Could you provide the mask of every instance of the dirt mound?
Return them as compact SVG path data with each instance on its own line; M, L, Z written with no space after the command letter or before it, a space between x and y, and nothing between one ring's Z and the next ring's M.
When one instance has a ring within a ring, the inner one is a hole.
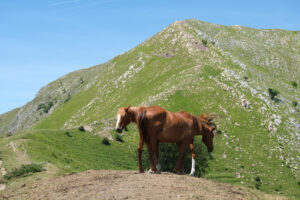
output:
M266 199L265 195L243 188L227 184L219 183L209 180L181 175L177 175L169 173L153 174L144 173L140 174L135 171L109 171L103 170L97 171L92 170L81 173L73 174L57 177L40 180L24 186L16 190L9 189L4 191L0 195L0 199L108 199L193 199Z

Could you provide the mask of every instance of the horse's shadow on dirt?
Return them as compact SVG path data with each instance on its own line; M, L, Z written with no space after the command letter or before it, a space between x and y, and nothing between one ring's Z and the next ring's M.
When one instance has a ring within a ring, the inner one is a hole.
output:
M162 172L170 172L175 173L174 168L177 160L178 154L178 150L176 144L170 143L160 143L159 158L160 163ZM201 141L198 137L194 142L195 146L196 160L196 167L195 176L199 177L204 175L208 170L209 166L207 162L213 158L211 154L207 152L207 148L206 147ZM192 159L189 151L187 147L184 162L184 170L185 174L189 174L191 170ZM146 148L144 148L143 159L142 157L143 165L144 169L149 169L150 163L149 158L149 154ZM136 161L137 159L137 154L136 156Z

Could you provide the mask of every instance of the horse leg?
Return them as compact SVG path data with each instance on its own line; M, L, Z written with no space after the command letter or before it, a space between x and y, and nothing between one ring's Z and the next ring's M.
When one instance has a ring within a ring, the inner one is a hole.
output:
M190 151L192 158L192 165L191 169L190 176L194 176L195 170L195 163L196 155L194 149L194 144L192 143L190 144L189 145Z
M138 161L139 173L144 173L144 171L142 165L142 158L143 146L144 142L142 137L140 134L140 138L138 148Z
M156 160L156 168L159 172L161 168L161 167L159 163L159 141L157 140L154 145L154 148Z
M150 161L150 168L149 173L155 173L157 171L156 168L154 161L153 150L153 144L150 140L150 144L147 143L149 155Z
M177 174L181 174L185 173L183 171L183 162L185 155L185 150L186 144L183 142L179 143L177 143L177 145L179 153L177 161L175 167L175 171Z

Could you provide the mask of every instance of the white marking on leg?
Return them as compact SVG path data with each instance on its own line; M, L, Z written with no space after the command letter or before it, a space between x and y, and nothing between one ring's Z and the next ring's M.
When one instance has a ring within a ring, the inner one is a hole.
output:
M116 129L119 128L119 124L121 117L119 113L118 115L116 125Z
M194 176L195 170L195 160L196 159L192 158L192 164L190 176Z
M158 163L156 166L156 168L159 172L161 168L161 167L162 166Z

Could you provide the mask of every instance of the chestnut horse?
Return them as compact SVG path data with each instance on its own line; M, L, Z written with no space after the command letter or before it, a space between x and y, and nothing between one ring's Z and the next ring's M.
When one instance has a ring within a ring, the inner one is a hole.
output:
M149 172L156 173L160 171L159 158L159 142L166 143L176 143L179 151L179 155L175 167L175 172L179 174L183 174L183 162L185 155L185 150L188 145L192 156L192 166L190 175L194 175L195 169L195 161L196 155L194 149L194 135L202 135L202 141L206 146L209 152L213 151L213 141L214 133L216 129L216 125L212 122L213 116L202 114L199 118L193 115L184 111L176 112L170 112L158 106L144 107L133 107L129 106L120 108L119 108L117 115L116 132L121 133L123 129L125 129L128 124L132 122L136 123L138 127L139 133L138 158L139 173L143 173L142 161L142 154L144 142L145 142L148 148L150 160L150 168ZM154 160L154 154L156 158L156 166Z

